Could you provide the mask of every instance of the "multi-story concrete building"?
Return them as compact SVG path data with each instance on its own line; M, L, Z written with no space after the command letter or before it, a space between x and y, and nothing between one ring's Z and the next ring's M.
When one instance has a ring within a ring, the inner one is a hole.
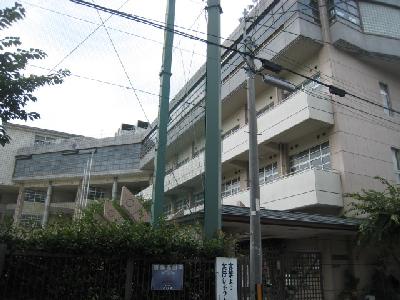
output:
M313 81L286 71L279 73L279 77L297 85L297 92L289 93L264 83L261 77L256 78L256 96L260 174L261 207L267 209L338 216L347 215L351 199L344 197L345 193L356 192L362 189L382 189L382 185L373 178L378 175L399 183L400 163L400 21L400 2L393 0L360 1L312 0L262 0L251 12L255 24L248 30L256 45L256 56L270 60L298 73L341 88L352 94L341 97L330 94L328 88ZM168 198L165 208L166 213L182 219L201 209L203 204L205 67L202 67L170 104L171 119L168 127L167 174L165 181L165 192ZM236 51L222 50L222 205L249 206L248 175L248 136L245 71L243 58ZM263 238L279 237L289 239L287 245L292 249L321 251L327 261L346 253L349 260L342 232L321 233L315 230L307 232L294 230L285 236L282 226L276 233L271 227L263 226ZM153 169L156 132L150 130L144 139L141 160L141 168ZM325 272L332 282L324 284L331 291L326 294L328 300L338 296L343 277L342 268L332 268ZM226 46L240 47L242 27L240 25L225 42ZM229 222L224 218L223 227L235 232L248 233L248 227ZM369 274L363 267L351 267L364 285ZM151 198L152 185L141 193L146 197ZM262 72L267 72L256 59L256 67ZM304 238L315 238L304 247ZM363 265L365 257L357 264Z
M347 214L352 199L342 196L346 193L359 191L363 188L381 189L382 187L373 177L379 175L393 182L400 181L400 59L400 3L395 0L354 1L318 0L261 0L251 13L254 18L254 24L249 31L256 44L256 56L270 60L296 72L346 90L355 96L340 97L330 94L327 88L293 73L285 71L275 75L295 84L298 88L295 92L289 93L264 83L259 76L256 80L256 97L259 149L262 235L266 246L280 240L281 250L298 252L319 253L321 257L311 270L322 270L323 277L310 284L310 293L324 285L324 299L335 299L344 288L343 271L348 270L361 279L360 288L367 285L370 276L371 260L365 250L358 256L350 249L355 235L357 222L339 217ZM90 187L91 198L103 197L116 198L118 184L125 185L134 192L139 192L147 198L151 198L152 185L148 183L153 171L156 142L156 122L142 135L120 135L114 138L98 139L66 136L55 132L50 137L70 138L60 142L36 146L25 144L5 147L22 148L8 156L6 178L2 180L8 188L1 187L2 211L13 211L16 220L21 215L46 215L46 198L51 198L47 210L56 213L58 209L68 210L72 215L80 194L86 166L92 161ZM203 205L205 68L203 66L169 104L171 115L168 129L167 172L165 180L166 214L183 222L192 220L201 214ZM248 181L248 128L244 63L242 57L234 51L225 50L222 54L222 208L223 231L239 234L242 240L248 239L249 200ZM224 43L228 46L240 46L242 29L240 25ZM285 283L303 284L294 274L285 274ZM269 73L258 63L259 72ZM36 204L42 207L34 214Z
M53 217L60 216L71 218L87 201L104 198L115 199L119 196L122 185L133 192L137 192L148 184L149 176L139 169L139 158L142 136L138 127L123 125L115 137L99 139L77 136L59 132L18 125L7 124L6 128L12 139L11 143L1 149L2 171L2 184L0 188L0 215L3 220L5 216L13 217L15 223L34 221L45 224Z

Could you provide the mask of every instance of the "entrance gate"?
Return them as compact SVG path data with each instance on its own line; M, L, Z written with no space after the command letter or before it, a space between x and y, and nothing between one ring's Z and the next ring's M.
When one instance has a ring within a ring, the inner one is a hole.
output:
M267 251L263 256L263 273L264 299L271 300L323 300L322 274L321 255L319 252L291 252ZM245 300L250 299L249 290L249 258L239 258L239 281L238 285L239 289L239 299Z

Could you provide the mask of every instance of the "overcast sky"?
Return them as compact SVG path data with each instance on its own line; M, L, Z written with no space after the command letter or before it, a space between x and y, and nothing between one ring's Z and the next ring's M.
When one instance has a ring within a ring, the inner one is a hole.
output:
M137 119L153 121L157 115L159 86L159 74L161 62L163 31L113 15L106 23L108 31L123 64L123 68L105 29L101 27L87 38L101 23L101 19L106 20L111 15L100 12L100 17L96 10L75 4L67 0L26 0L20 2L26 9L26 18L6 30L0 32L1 36L20 36L23 44L22 48L38 48L44 50L49 56L43 61L33 61L28 71L37 74L47 74L49 69L56 67L70 70L72 74L62 85L41 88L36 93L39 102L27 106L29 110L39 112L42 118L32 122L17 122L21 124L96 137L113 136L122 123L136 124ZM183 85L205 61L206 45L175 35L174 44L171 97L175 95ZM115 9L122 7L121 11L142 16L156 20L164 21L167 0L95 0L96 4ZM205 2L198 0L176 0L176 25L197 30L192 34L199 35L206 30ZM239 23L239 19L245 6L253 2L249 0L221 0L223 12L221 22L221 37L227 37ZM124 68L134 88L140 90L136 93L143 106L143 112L133 91L124 87L131 87ZM14 0L1 0L0 4L1 8L13 5ZM119 86L98 82L94 80L113 83ZM71 51L82 43L76 50Z

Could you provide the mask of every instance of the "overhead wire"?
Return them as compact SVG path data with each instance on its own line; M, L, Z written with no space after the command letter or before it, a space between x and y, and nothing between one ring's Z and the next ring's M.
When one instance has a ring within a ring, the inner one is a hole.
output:
M130 86L126 86L118 83L115 83L95 78L85 76L74 73L70 73L70 77L71 76L78 78L96 82L99 83L112 86L123 88L123 89L134 90L141 93L147 94L152 96L159 97L159 95L155 93L148 91L140 89L135 88ZM52 69L28 63L27 65L36 68L48 71Z
M138 16L119 12L105 7L92 4L83 0L69 0L72 2L101 10L106 12L113 13L122 17L138 22L160 29L167 30L174 32L174 33L185 37L194 40L217 46L223 49L232 51L241 54L245 54L245 52L236 48L231 47L223 45L209 41L197 36L194 36L188 33L177 30L172 29L160 24L155 23L143 17ZM280 67L281 69L304 78L315 82L327 87L331 89L334 88L342 91L351 96L361 100L366 101L373 103L375 102L364 98L353 93L350 93L344 90L332 85L313 78L309 76L302 74L287 67L276 65ZM262 61L267 61L266 59L258 57L253 54L253 58ZM375 103L374 105L382 107L386 109L387 108L382 105ZM392 111L400 114L399 112L391 108L388 108Z
M99 10L95 9L101 22L112 46L120 64L127 79L131 87L137 101L151 129L151 123L149 119L141 101L135 89L133 89L133 85L130 77L127 71L123 61L110 34L108 30L104 25L104 21L100 14ZM92 0L92 1L94 5L94 0Z
M73 48L61 59L51 68L50 72L54 71L59 65L60 65L70 56L78 49L89 39L115 15L111 14L110 14L106 20L105 20L93 30L82 40ZM131 0L127 0L121 4L117 10L119 11Z

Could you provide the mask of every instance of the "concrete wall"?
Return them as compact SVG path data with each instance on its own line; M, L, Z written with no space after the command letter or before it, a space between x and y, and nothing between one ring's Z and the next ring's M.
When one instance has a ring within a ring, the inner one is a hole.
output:
M400 116L395 112L392 117L385 114L382 107L377 107L360 100L350 97L336 100L352 106L354 109L335 104L335 126L330 136L332 159L334 165L342 174L343 189L344 193L359 191L363 188L370 189L382 189L382 185L372 178L379 175L396 183L391 146L400 149ZM387 83L389 90L393 109L400 110L400 84L398 80L400 72L392 72L375 63L364 61L344 52L338 51L333 51L331 60L333 73L338 82L346 82L346 88L360 96L379 104L383 104L380 92L379 82ZM398 66L400 71L400 62L392 62ZM345 204L349 203L350 199L347 199Z

